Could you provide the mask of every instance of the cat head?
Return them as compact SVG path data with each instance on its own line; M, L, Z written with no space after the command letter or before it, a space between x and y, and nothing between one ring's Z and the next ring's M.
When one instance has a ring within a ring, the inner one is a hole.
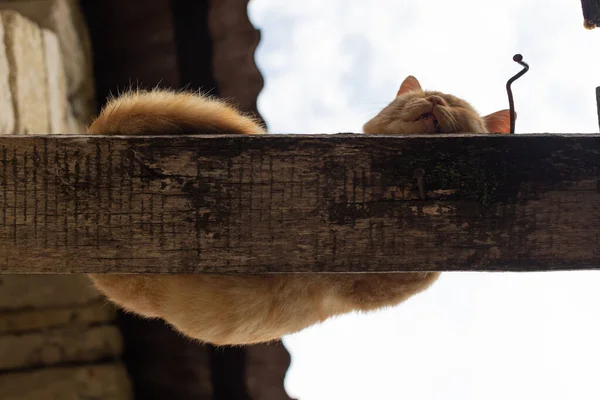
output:
M370 134L381 133L510 133L510 110L502 110L483 117L467 102L452 95L434 91L424 91L416 77L410 76L404 80L397 93L397 97L376 116L363 126L363 131Z

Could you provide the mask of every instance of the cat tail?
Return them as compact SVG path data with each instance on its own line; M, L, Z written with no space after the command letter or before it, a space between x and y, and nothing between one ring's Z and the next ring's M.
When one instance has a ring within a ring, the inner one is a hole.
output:
M243 114L231 105L221 100L197 93L179 92L155 89L151 91L145 91L139 90L131 91L109 100L95 121L88 127L87 132L91 134L136 135L218 134L260 134L265 133L265 129L257 119Z

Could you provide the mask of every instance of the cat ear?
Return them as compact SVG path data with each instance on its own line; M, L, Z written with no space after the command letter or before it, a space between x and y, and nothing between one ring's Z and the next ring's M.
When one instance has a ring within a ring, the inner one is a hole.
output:
M488 133L510 133L510 110L501 110L483 117ZM516 111L514 114L516 120L517 116Z
M401 85L397 93L397 96L399 96L410 91L423 91L419 82L415 77L411 75L406 78Z

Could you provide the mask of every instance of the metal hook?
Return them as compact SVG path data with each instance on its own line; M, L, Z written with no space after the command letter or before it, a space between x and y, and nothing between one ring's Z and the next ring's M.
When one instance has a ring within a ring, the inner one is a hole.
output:
M529 70L529 66L526 62L522 61L523 59L522 54L517 54L513 56L513 61L517 62L524 67L521 71L508 80L506 87L508 95L509 102L510 116L510 133L513 134L515 129L515 119L514 102L511 88L511 84L518 79L523 75Z

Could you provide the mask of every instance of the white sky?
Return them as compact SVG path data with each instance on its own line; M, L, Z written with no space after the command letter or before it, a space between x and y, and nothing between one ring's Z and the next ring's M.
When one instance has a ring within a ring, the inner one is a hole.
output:
M522 67L512 61L513 54L521 52L532 69L513 85L517 113L516 132L543 132L598 133L595 87L600 85L600 30L583 30L580 2L572 0L305 0L299 1L251 0L249 10L252 22L263 32L256 60L267 83L259 98L259 109L273 133L313 133L360 132L362 124L392 100L405 75L415 74L425 88L453 93L469 101L484 114L508 107L504 83ZM600 271L520 274L446 273L426 292L393 309L367 314L340 317L283 339L294 358L285 383L289 394L302 400L463 399L600 399L600 289Z

